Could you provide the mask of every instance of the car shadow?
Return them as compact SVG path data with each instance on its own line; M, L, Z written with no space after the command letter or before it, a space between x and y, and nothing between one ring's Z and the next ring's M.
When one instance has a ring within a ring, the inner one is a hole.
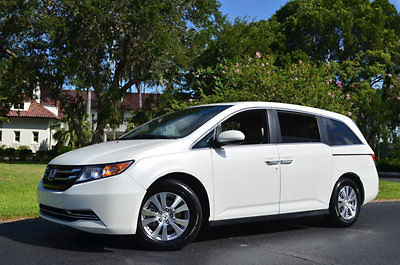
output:
M258 235L262 235L275 234L283 232L288 232L294 230L301 230L308 229L314 227L329 227L329 226L323 217L318 216L314 217L308 217L270 221L255 222L249 223L228 225L222 226L208 227L202 230L195 241L208 241L220 239L251 236Z
M19 243L55 249L72 251L87 252L113 252L113 249L142 250L147 250L137 243L134 237L129 235L104 235L88 233L80 231L61 225L56 224L39 218L24 220L0 224L0 236ZM208 227L202 230L194 242L202 242L230 238L258 235L268 236L268 234L274 235L281 232L287 232L293 230L307 229L311 227L328 227L323 219L318 217L287 220L263 222L224 226Z

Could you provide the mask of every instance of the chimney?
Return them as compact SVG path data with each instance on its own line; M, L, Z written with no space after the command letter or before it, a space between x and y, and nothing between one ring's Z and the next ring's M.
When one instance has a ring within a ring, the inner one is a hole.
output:
M33 92L33 99L37 101L40 105L41 99L41 92L39 84L37 84Z

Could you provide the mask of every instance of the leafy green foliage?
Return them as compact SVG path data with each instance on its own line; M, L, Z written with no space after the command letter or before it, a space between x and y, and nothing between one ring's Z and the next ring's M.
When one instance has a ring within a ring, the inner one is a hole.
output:
M31 56L35 51L38 46L37 41L39 37L35 30L38 26L38 20L34 13L34 9L36 8L38 3L31 1L26 1L20 0L12 1L0 0L0 120L5 120L4 116L6 115L13 104L17 104L23 102L25 95L31 95L37 83L37 79L39 72L38 61L36 56Z
M319 106L349 114L355 119L372 147L377 150L380 140L391 142L397 137L400 123L400 93L399 82L400 66L400 14L388 0L364 0L294 0L288 2L268 20L249 23L243 20L237 20L232 24L228 22L223 23L204 51L197 59L195 66L187 78L185 89L191 91L194 98L215 94L211 99L218 101L241 99L274 100L283 102ZM236 63L247 64L246 59L255 55L256 51L273 59L272 64L284 73L281 76L272 68L269 76L250 65L250 69L239 69L238 75L229 75L232 80L226 82L227 77L221 75L223 68ZM340 88L339 98L350 96L350 102L327 102L324 98L325 91L318 77L325 78L325 67L327 63L332 65L329 79ZM299 60L312 67L294 82L289 68L299 64ZM287 96L279 96L279 92L273 90L275 86ZM264 87L269 93L260 93L259 87ZM296 95L297 90L304 90L304 96ZM237 77L245 79L232 81ZM196 78L197 74L204 77Z
M83 1L58 0L54 1L1 1L0 33L5 36L0 45L0 52L4 59L0 64L0 88L15 87L15 100L8 95L0 94L0 99L10 102L31 95L24 90L25 83L32 89L32 84L51 90L53 97L62 103L70 117L80 145L87 144L77 123L83 118L82 101L69 98L68 93L61 93L65 87L73 87L81 91L93 90L96 98L97 108L97 121L91 142L101 142L106 127L114 127L122 122L121 99L135 84L137 88L142 84L167 86L169 82L173 82L187 66L190 55L190 48L197 30L211 26L219 15L217 0L187 0L171 1L153 0L149 1L97 0ZM4 105L5 114L10 105ZM20 78L25 74L27 78Z
M100 142L107 127L113 128L122 122L122 114L120 109L121 99L135 84L137 88L144 84L155 85L161 83L166 83L168 78L186 67L188 57L187 50L192 33L188 26L188 22L200 28L213 23L211 16L218 13L216 0L164 1L159 0L145 1L100 1L96 0L86 1L60 1L51 1L42 9L43 21L46 25L45 40L49 41L48 49L51 60L44 69L45 79L49 81L55 70L58 74L58 78L48 87L53 87L57 91L61 91L60 81L84 89L92 88L96 97L97 109L96 127L93 135L92 142ZM77 130L76 126L72 127Z
M400 174L400 160L397 156L397 160L395 157L395 159L386 157L386 158L379 159L376 161L376 165L378 170L384 172L399 172Z
M377 150L381 143L392 144L399 135L400 115L400 14L388 0L290 0L268 20L250 22L238 19L231 24L220 13L218 0L140 1L107 0L73 1L69 0L43 1L0 1L0 90L1 110L4 114L11 104L19 101L38 84L53 91L53 97L60 101L68 114L69 131L77 146L101 141L106 128L115 127L122 122L121 98L134 87L157 86L163 90L161 96L149 100L143 109L136 111L132 124L136 125L157 115L183 107L201 103L244 100L263 100L284 102L324 108L346 114L355 119L372 147ZM85 91L94 90L98 111L95 130L92 134L81 126L85 119ZM66 87L73 87L80 91L74 100L61 90Z
M56 148L59 149L63 147L76 148L82 147L86 145L91 142L92 135L92 131L90 127L90 124L87 119L86 115L82 115L82 119L77 122L72 120L69 115L64 115L63 121L66 125L65 127L61 127L61 123L56 123L51 126L51 130L55 130L53 137L57 140L57 144ZM79 129L77 130L73 128L77 125L79 125ZM79 131L79 135L78 137L77 131Z
M200 95L198 103L208 103L232 101L266 101L283 102L303 105L326 109L345 114L352 115L351 111L352 107L352 93L345 93L342 86L334 79L338 70L338 65L335 63L330 63L319 66L314 63L300 61L296 64L292 64L283 69L274 65L274 59L257 52L254 57L249 57L236 63L232 63L224 65L220 64L214 69L209 68L200 70L194 73L197 86L194 87L195 93Z

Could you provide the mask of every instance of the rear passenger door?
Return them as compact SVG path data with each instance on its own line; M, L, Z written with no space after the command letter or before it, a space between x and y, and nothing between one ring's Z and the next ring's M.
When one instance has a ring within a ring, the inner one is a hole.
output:
M277 110L274 115L277 120L278 142L278 149L280 162L281 182L280 209L280 213L286 213L325 209L329 207L332 167L332 152L330 147L321 141L322 130L318 129L322 123L317 116L298 112Z

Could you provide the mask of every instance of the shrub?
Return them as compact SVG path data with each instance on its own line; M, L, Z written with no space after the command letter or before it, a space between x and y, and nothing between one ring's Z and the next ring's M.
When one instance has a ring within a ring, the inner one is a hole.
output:
M59 155L70 151L74 149L74 148L66 146L63 146L58 149L57 150L57 155Z
M58 149L48 150L40 150L33 154L32 150L27 146L21 146L17 149L11 147L5 148L4 146L0 146L0 156L4 157L8 157L8 159L13 160L17 160L25 161L29 158L39 162L48 162L52 159L58 155L65 153L72 150L74 148L66 147L62 147Z
M15 151L15 155L19 157L21 161L22 160L26 160L27 157L32 155L32 153L31 149L27 146L21 146Z
M12 157L16 156L16 154L17 150L13 148L9 147L7 149L6 147L3 151L3 155L5 156Z
M394 159L385 158L377 160L376 164L378 171L389 172L399 172L400 174L400 159Z

